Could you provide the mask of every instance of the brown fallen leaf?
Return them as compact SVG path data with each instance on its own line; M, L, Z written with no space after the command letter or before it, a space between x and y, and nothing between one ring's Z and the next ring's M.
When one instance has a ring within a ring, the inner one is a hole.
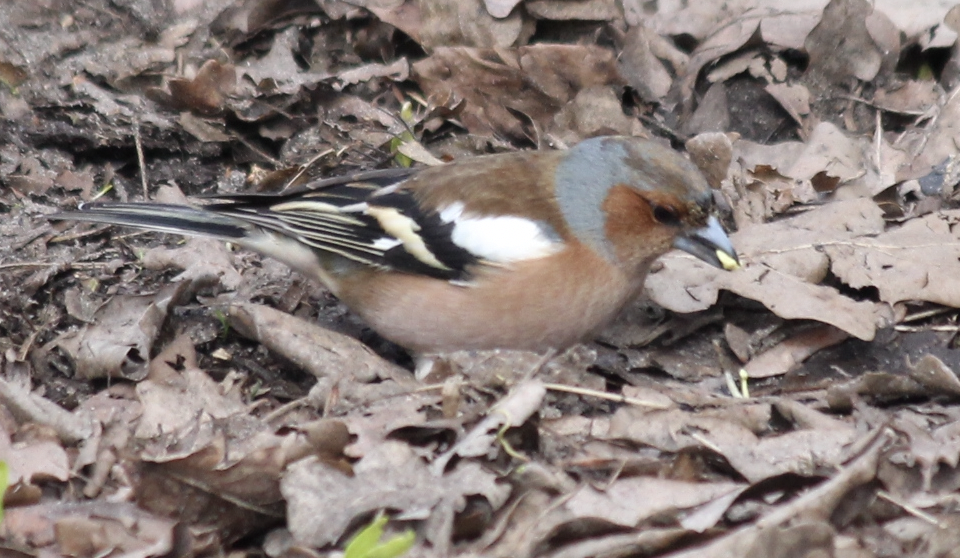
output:
M935 356L930 354L923 356L916 364L907 361L907 367L910 377L927 387L931 388L934 392L956 396L960 396L960 379L958 379L957 372L951 369L941 360Z
M904 114L920 115L939 105L941 99L945 93L942 88L937 82L929 80L908 80L894 88L877 90L872 101L883 110Z
M70 466L68 457L62 445L52 440L31 440L14 443L6 433L0 430L0 454L8 467L8 486L54 480L62 482L66 482L70 477Z
M170 553L178 542L186 548L189 544L175 534L176 521L151 514L130 503L120 502L94 501L74 503L53 503L7 509L0 530L0 539L32 549L41 555L62 556L104 556L117 552L127 556L161 556Z
M920 218L909 220L901 226L876 235L843 242L835 242L824 246L824 250L831 260L831 270L845 283L854 288L876 287L881 301L891 304L907 300L932 302L956 308L960 306L960 229L956 225L960 219L960 210L937 211Z
M601 490L589 485L582 486L569 497L564 506L570 513L577 517L599 518L621 526L634 527L655 516L672 516L678 519L684 515L683 511L690 511L716 500L741 493L747 486L743 484L731 482L692 482L644 477L620 478Z
M301 87L314 85L332 78L330 73L301 68L293 54L298 50L298 43L301 39L300 29L294 25L276 34L269 52L261 58L249 58L236 65L236 70L239 77L248 79L254 89L291 95L298 93ZM240 82L239 91L251 87ZM248 91L245 95L257 95Z
M132 380L140 380L147 376L148 360L153 344L170 309L180 303L196 286L189 282L169 284L154 295L127 295L114 297L95 313L95 324L62 336L57 343L73 360L76 372L82 378L124 378Z
M831 514L840 507L846 497L855 489L872 481L876 476L883 448L891 439L889 432L880 430L869 434L866 438L869 444L865 450L840 469L838 473L821 485L764 516L754 523L739 528L704 545L674 554L677 558L718 558L732 556L772 557L806 556L806 551L821 548L827 551L834 549L837 534L830 524Z
M937 475L941 466L955 469L960 461L960 427L956 421L943 423L935 418L927 416L909 409L903 409L898 411L892 425L894 429L905 434L909 443L909 449L900 449L897 458L906 458L910 467L919 467L922 477L922 490L930 492L934 487L934 476Z
M673 311L690 312L704 310L715 302L719 290L723 289L762 303L778 316L789 319L811 319L832 325L863 340L873 339L877 328L891 323L892 312L889 306L851 299L832 287L818 285L830 270L842 277L842 269L833 269L832 249L852 250L858 243L870 246L885 227L880 208L868 198L831 203L790 219L750 226L730 236L746 268L732 273L721 272L700 264L685 256L672 254L662 258L663 268L649 275L646 282L647 292L655 302Z
M417 24L416 40L428 50L444 47L464 46L484 48L504 48L524 44L532 33L534 28L534 22L524 10L512 10L503 16L494 16L485 9L483 0L460 0L453 2L445 0L428 0L414 3L419 7L420 20Z
M492 407L485 418L476 425L448 451L438 457L431 465L431 471L438 476L442 474L448 463L455 457L475 457L489 454L502 429L520 426L538 411L546 394L546 389L540 381L530 380L513 387L510 392Z
M825 8L820 23L809 33L804 46L810 56L810 63L807 72L819 79L824 79L831 83L838 83L847 78L854 77L864 81L870 81L875 77L880 69L882 56L877 45L871 37L866 25L867 16L873 11L873 6L865 0L832 0Z
M466 105L460 115L460 120L472 133L488 135L498 133L517 138L526 138L528 134L524 129L524 119L528 119L544 129L562 107L572 100L580 90L595 86L615 86L623 83L612 52L596 46L542 44L510 49L482 49L451 47L437 48L431 56L414 64L412 76L435 104L447 104L454 100L465 99Z
M661 44L665 40L644 25L637 25L628 30L624 40L625 44L618 59L620 71L629 85L634 88L643 100L647 102L659 102L668 94L673 82L673 78L658 55L668 48ZM680 52L674 60L678 65L686 63L686 55Z
M462 461L439 477L432 472L411 447L404 443L388 440L374 448L355 464L353 476L349 476L314 458L308 458L291 465L281 480L281 490L287 502L288 525L296 540L311 546L322 547L338 541L352 523L378 510L393 509L409 517L424 519L433 527L427 537L434 545L449 548L449 530L444 541L442 525L450 525L454 511L461 507L466 496L479 495L485 498L495 511L503 505L510 490L506 485L499 484L494 475L486 471L475 461Z
M941 102L932 107L938 117L930 119L917 138L904 137L902 142L910 155L896 174L896 180L917 179L928 175L938 166L957 157L960 151L953 140L960 125L960 93L955 89L942 98ZM916 145L909 145L912 138Z
M782 434L761 436L742 423L744 411L732 406L710 412L691 413L678 409L659 411L642 411L635 408L623 408L617 411L611 421L608 436L613 439L620 439L651 446L666 452L677 452L688 449L717 452L748 481L756 482L789 472L807 476L818 474L832 469L848 457L849 446L857 435L855 428L843 421L831 419L823 415L815 428L800 428Z
M150 377L136 385L136 393L143 407L142 415L137 426L136 437L144 439L153 439L166 433L183 431L196 424L198 418L204 416L215 419L225 419L231 416L242 414L246 411L246 404L242 401L239 393L223 393L219 385L204 371L198 368L193 344L188 335L180 335L152 360L150 366Z
M182 110L191 110L201 114L217 114L223 107L225 97L231 95L236 85L237 76L235 68L232 64L222 64L216 60L207 60L192 79L178 78L171 79L168 84L170 94L167 100L174 108Z
M403 384L413 382L408 372L376 355L370 348L353 338L324 328L266 306L249 303L234 303L227 308L227 315L231 326L241 334L262 344L318 378L330 376L336 378L349 375L361 382L368 382L378 378L390 378Z
M785 374L798 366L805 360L820 350L837 344L850 337L847 333L832 326L823 325L803 332L787 339L750 360L743 369L750 378L762 378Z

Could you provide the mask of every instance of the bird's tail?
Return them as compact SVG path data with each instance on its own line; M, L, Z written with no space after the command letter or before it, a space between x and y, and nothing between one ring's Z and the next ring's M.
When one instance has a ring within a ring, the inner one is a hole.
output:
M52 220L73 220L135 227L154 231L186 235L206 236L228 240L240 240L245 238L251 233L251 225L235 218L205 209L181 205L146 203L87 203L79 206L77 211L61 212L47 217Z

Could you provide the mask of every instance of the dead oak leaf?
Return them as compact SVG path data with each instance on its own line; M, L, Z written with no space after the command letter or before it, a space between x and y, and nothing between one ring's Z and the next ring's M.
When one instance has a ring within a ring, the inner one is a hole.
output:
M324 72L304 71L296 61L294 55L300 39L300 30L296 27L291 27L276 36L273 44L268 54L262 58L247 60L237 65L236 70L239 75L248 78L255 87L272 93L295 94L304 86L309 86L330 79L331 75Z
M927 301L955 308L960 307L960 228L955 227L960 220L960 210L933 213L907 222L899 228L871 237L861 238L851 242L841 242L825 245L824 250L831 260L831 270L844 282L854 288L874 287L878 290L880 300L892 304L903 301Z
M881 67L882 55L867 27L866 20L874 11L873 5L865 0L833 0L825 7L821 21L808 35L804 45L810 57L809 74L824 78L832 83L854 76L859 79L869 81L875 78Z
M288 527L298 541L319 548L336 542L357 519L382 509L396 510L410 518L429 518L428 523L434 525L450 524L450 514L462 508L465 496L480 495L487 499L495 510L502 506L510 491L509 487L496 482L496 476L484 470L478 463L464 461L438 478L407 443L387 441L368 452L354 467L354 476L349 476L320 460L308 458L291 465L281 480L281 491L287 502ZM433 540L434 545L449 544L449 540Z
M932 418L905 408L897 414L892 424L896 430L905 434L909 442L909 446L900 450L903 455L899 457L908 462L915 462L921 470L924 491L930 491L933 485L933 479L941 465L954 470L960 460L960 424L954 420L939 424Z
M613 51L595 46L569 45L532 45L515 49L484 49L457 47L437 48L431 56L414 64L412 76L435 104L451 104L465 99L466 105L460 116L463 125L472 133L486 135L503 135L526 138L525 126L532 122L541 130L548 127L556 114L582 90L591 87L623 84Z
M612 417L608 437L650 446L665 452L677 452L690 449L708 450L719 453L739 474L752 483L786 473L794 473L806 476L818 474L837 466L846 458L850 445L857 437L856 429L847 423L821 414L814 422L807 417L795 424L796 429L782 434L762 436L743 423L744 407L731 406L707 412L690 412L679 409L648 411L635 408L622 408Z
M143 510L128 502L89 501L68 503L54 502L8 509L0 529L0 539L30 548L31 555L52 556L105 556L112 555L135 556L161 556L170 554L175 547L177 521L159 517Z
M8 482L10 486L15 485L21 482L29 484L35 481L54 480L65 482L70 478L70 466L69 459L65 450L59 443L51 440L31 440L23 442L13 442L5 432L0 431L0 454L9 467Z
M677 480L645 477L630 477L617 480L602 491L587 484L579 488L563 506L576 517L589 517L603 519L622 526L633 527L655 516L661 518L666 514L677 515L681 520L683 510L691 510L719 499L738 494L745 489L746 485L730 482L706 482L702 483Z
M132 380L142 380L147 374L147 361L155 341L170 309L184 299L186 294L192 291L192 282L182 282L164 287L154 295L128 295L114 297L94 314L94 324L64 335L56 342L71 358L78 376L84 378L124 378Z

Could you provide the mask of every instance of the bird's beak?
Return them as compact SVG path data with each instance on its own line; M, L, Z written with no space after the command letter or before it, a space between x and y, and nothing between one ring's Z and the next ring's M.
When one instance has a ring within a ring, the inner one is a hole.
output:
M716 217L710 216L705 227L685 233L675 239L673 246L690 254L716 267L727 270L735 270L741 267L733 245Z

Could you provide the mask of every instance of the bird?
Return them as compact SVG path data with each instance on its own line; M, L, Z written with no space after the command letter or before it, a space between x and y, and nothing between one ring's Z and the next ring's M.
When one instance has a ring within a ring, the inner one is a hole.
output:
M113 224L169 233L215 237L271 257L318 281L381 336L419 355L498 349L546 352L562 350L595 337L642 291L644 280L655 259L676 247L717 268L732 270L740 266L734 247L714 212L714 194L696 166L676 151L653 140L626 136L605 136L586 139L566 150L521 151L468 157L435 167L376 170L318 180L282 193L213 194L197 206L147 203L91 202L50 218Z

